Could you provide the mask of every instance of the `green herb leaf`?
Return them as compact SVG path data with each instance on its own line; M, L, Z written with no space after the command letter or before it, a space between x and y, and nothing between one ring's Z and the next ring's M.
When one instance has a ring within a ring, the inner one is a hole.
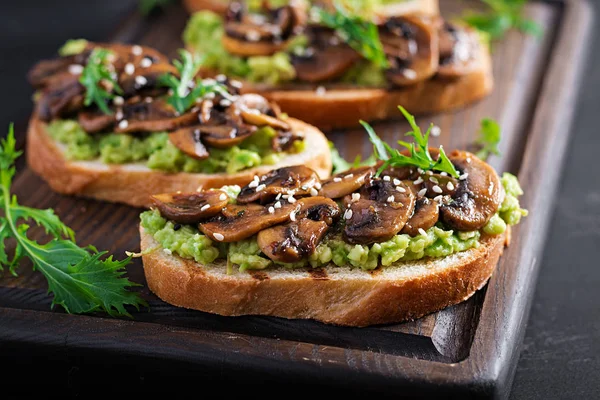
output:
M401 153L396 149L391 148L388 144L379 138L369 124L363 121L359 121L365 128L374 147L374 153L378 158L384 162L377 172L378 175L389 166L397 167L406 166L412 166L426 170L433 170L447 173L452 176L458 178L459 174L445 153L442 147L439 148L439 156L437 161L432 158L429 152L428 140L432 126L423 134L412 115L407 112L403 107L399 106L399 108L407 120L412 130L405 135L410 136L414 138L415 143L410 143L403 141L397 142L403 147L410 151L410 155L406 155Z
M525 33L537 36L542 34L542 28L534 21L522 17L523 11L527 0L481 0L488 6L488 10L481 12L468 11L462 18L462 20L479 31L484 32L492 39L497 39L503 37L512 28L518 29Z
M366 59L372 62L380 68L387 68L388 64L379 35L377 27L374 23L363 19L357 16L350 16L344 8L337 2L335 2L335 12L330 12L322 8L314 7L312 13L320 24L335 30L338 36L351 47L359 53Z
M95 48L90 55L81 75L80 79L80 83L85 87L86 91L84 102L84 106L89 106L94 102L104 114L112 114L112 112L108 107L107 102L115 98L115 92L121 94L122 90L118 84L111 69L111 65L108 59L111 53L108 49L100 48Z
M498 148L501 138L501 129L499 124L492 119L488 118L481 119L481 125L478 137L475 142L482 147L476 154L480 159L484 160L488 158L490 154L499 155L501 154Z
M52 210L40 210L18 205L16 197L10 194L11 181L15 171L14 162L20 153L15 148L14 132L11 124L7 139L0 142L0 207L4 214L0 216L0 270L7 266L12 274L16 275L16 268L22 257L29 257L35 270L39 270L47 280L49 292L53 293L53 305L58 304L70 313L85 313L97 311L104 311L112 316L130 315L124 306L130 305L139 309L140 305L148 305L138 294L127 290L133 286L139 286L124 277L126 265L130 263L130 257L120 261L113 260L112 256L102 259L107 252L98 252L92 245L82 249L75 243L73 231L63 223ZM43 227L52 238L47 244L41 244L27 237L29 226L25 220L33 221L37 225ZM14 253L11 260L7 253L5 243L7 239L15 239Z
M139 0L139 10L144 16L148 16L153 10L160 8L164 8L168 5L174 1L172 0Z
M179 72L179 77L169 74L164 74L159 77L159 83L164 86L168 87L172 90L172 94L168 97L167 102L174 107L177 112L181 114L190 109L197 99L211 93L227 93L226 87L219 83L212 81L205 83L199 79L194 82L194 78L198 72L203 62L203 58L193 55L186 50L181 49L179 52L181 61L175 59L173 63Z
M330 141L329 144L332 162L332 174L335 174L346 171L352 168L363 166L370 166L376 164L376 158L374 154L370 156L363 160L361 156L357 155L354 161L351 163L345 160L339 153L333 142Z

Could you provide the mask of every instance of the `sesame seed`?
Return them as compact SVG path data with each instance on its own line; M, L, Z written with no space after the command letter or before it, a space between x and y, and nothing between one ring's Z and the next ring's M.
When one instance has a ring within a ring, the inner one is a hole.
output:
M286 199L290 196L286 194L285 194L281 196L281 198Z
M218 241L223 241L224 239L224 235L219 233L214 233L213 235L214 239L216 239Z
M431 176L432 174L433 176L433 171L429 170L425 172L427 173L426 174Z
M349 179L353 177L355 175L351 174L347 174L349 175L346 175L345 174L344 179Z
M441 203L443 198L443 196L441 195L437 195L439 196L434 197L434 201L439 202L437 203Z
M311 196L317 196L318 194L318 192L314 187L310 189L310 192Z
M127 120L123 120L119 122L118 127L121 129L126 129L128 126L128 122Z
M359 201L361 196L360 193L352 193L352 201L357 202L355 201Z
M222 99L220 102L220 105L224 107L228 107L233 103L230 100L226 99Z
M254 30L250 30L245 35L247 40L254 42L259 41L261 37L260 32Z
M142 46L136 45L132 47L132 53L137 56L141 55L143 51L141 47Z
M401 181L399 179L395 178L393 180L393 184L397 186L400 185Z
M271 205L268 209L268 211L271 215L272 214L275 212L275 208L272 206Z
M280 192L276 197L276 201L277 200L281 199L282 195Z
M435 193L442 193L443 191L438 185L434 185L432 189Z
M288 202L292 204L296 202L296 200L293 196L289 196L287 200L288 200Z
M417 167L417 170L420 174L424 173L424 170L419 167L418 169ZM412 174L412 169L411 172Z
M254 188L258 186L258 181L254 180L252 181L248 184L249 189L250 188Z
M440 175L444 176L448 176L448 173L446 172L441 172Z
M351 219L353 214L353 213L352 209L347 209L344 215L344 218L347 220Z
M391 203L392 202L395 200L393 195L391 195L387 198L387 202Z
M405 193L406 191L406 189L402 187L398 186L397 185L396 189L398 192Z
M117 121L121 121L123 119L124 115L122 111L122 110L118 109L115 115L115 117Z
M454 191L454 186L452 182L449 181L446 186L448 190L452 191L453 189Z
M322 186L320 182L316 182L318 183L315 183L314 187L318 190L319 190L323 187Z
M292 211L290 214L290 216L289 216L291 221L296 221L296 211Z
M421 189L418 193L418 197L422 197L426 194L427 190L428 189L425 188Z
M469 157L466 158L467 163L471 163L471 158Z
M334 177L336 178L333 178L333 182L341 182L342 180L342 179L338 177Z
M152 103L154 99L153 98L148 96L148 97L145 98L145 102L148 103Z
M463 180L467 179L468 175L468 173L465 173L459 176L459 180Z
M144 76L137 76L135 77L135 81L138 85L142 86L146 85L148 81L147 80Z
M385 181L389 181L391 180L390 176L387 176L387 175L383 177L384 182Z
M403 72L403 76L408 79L411 80L415 79L417 77L417 73L414 70L410 69L405 69Z
M131 75L133 75L135 71L135 66L131 63L127 63L124 69L126 74Z
M419 228L418 231L421 235L426 236L427 236L427 235L426 231L422 228Z
M301 189L304 191L308 190L308 186L304 185L300 187L302 188Z
M228 196L226 195L228 194L222 193L219 198L219 200L223 201L227 200Z
M253 181L257 181L258 182L260 180L258 176L256 175L254 175L253 180Z
M82 73L84 68L83 67L82 65L76 64L72 64L68 66L69 73L71 73L73 75L78 75Z
M316 90L315 89L315 94L318 96L324 96L326 93L326 88L323 86L318 86Z
M163 252L170 255L172 254L172 251L170 249L164 248L163 247Z
M151 59L147 57L146 57L141 60L140 65L142 68L146 68L150 67L153 63Z
M123 97L119 96L115 96L113 100L113 103L118 106L120 106L124 104L124 100Z
M202 97L205 99L213 99L217 96L216 95L214 92L210 92L206 94Z
M258 192L263 190L267 187L266 186L265 184L261 184L256 187L256 192Z
M278 201L274 204L274 208L281 208L282 206L280 201Z
M430 181L437 184L439 183L438 179L432 176L429 178L429 182Z
M436 137L440 136L441 132L441 128L439 126L435 125L431 128L430 134L431 133L432 136Z
M232 87L238 88L238 89L242 87L243 84L239 81L235 80L233 80L229 82Z
M422 183L423 183L423 181L422 177L420 177L412 183L416 184L414 185L418 185Z
M215 79L219 82L223 82L227 80L227 78L224 74L220 74L215 77Z
M205 211L209 209L210 208L210 204L205 204L205 205L201 207L200 211Z

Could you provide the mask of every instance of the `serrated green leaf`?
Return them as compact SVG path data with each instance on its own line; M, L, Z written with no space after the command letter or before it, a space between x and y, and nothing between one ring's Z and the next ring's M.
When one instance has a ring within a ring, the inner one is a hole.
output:
M115 77L111 73L107 66L108 62L108 58L111 53L108 49L102 48L95 48L91 53L83 70L79 80L86 90L84 101L84 106L90 106L93 102L104 114L112 114L112 112L108 107L107 102L115 98L115 93L122 93L122 90L118 84ZM110 93L101 86L103 82L108 84L113 88Z
M5 241L9 238L11 233L10 228L8 225L8 221L4 218L0 217L0 270L4 270L4 266L8 266L8 255L6 251Z
M498 146L501 140L501 129L499 124L491 118L483 118L481 121L480 128L477 139L476 138L475 143L481 146L480 150L475 155L483 160L488 158L490 154L501 155Z
M25 219L29 218L33 220L39 225L43 227L46 233L51 235L55 238L67 237L74 241L74 233L71 228L65 225L54 212L54 210L50 209L43 210L17 205L15 205L11 207L12 209L12 214L15 219L21 218Z

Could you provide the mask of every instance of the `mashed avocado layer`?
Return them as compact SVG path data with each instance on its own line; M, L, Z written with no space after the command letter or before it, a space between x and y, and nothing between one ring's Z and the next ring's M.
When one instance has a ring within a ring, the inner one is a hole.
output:
M98 160L107 164L120 164L138 162L143 162L152 169L168 172L213 173L223 172L233 173L261 165L272 165L277 163L284 153L274 153L271 147L271 140L276 133L271 127L263 127L239 145L224 149L210 149L210 158L203 160L198 160L190 157L183 153L168 140L168 133L164 132L153 133L145 136L137 136L113 133L87 134L75 120L55 120L49 124L47 130L52 138L65 146L65 155L67 159L75 161ZM303 150L304 142L302 141L293 149L299 152Z
M351 245L337 237L329 238L317 246L316 250L305 262L293 264L279 264L289 268L306 267L319 267L332 263L339 266L348 266L370 271L381 265L385 267L397 262L421 259L427 257L437 258L479 247L480 231L460 232L447 229L439 224L427 230L426 234L414 237L404 234L400 234L385 242L368 245ZM161 216L158 210L152 210L141 213L141 226L158 241L162 248L183 258L193 259L201 263L211 262L218 258L227 259L228 272L233 264L241 271L253 269L265 269L276 264L261 253L255 237L235 243L214 243L200 232L195 226L185 226L175 231L175 225ZM521 217L527 215L527 211L521 208L517 197L523 194L516 177L506 172L501 179L506 192L506 197L498 213L492 217L482 231L489 235L498 235L504 233L508 225L516 225ZM229 195L239 193L239 188L225 187Z

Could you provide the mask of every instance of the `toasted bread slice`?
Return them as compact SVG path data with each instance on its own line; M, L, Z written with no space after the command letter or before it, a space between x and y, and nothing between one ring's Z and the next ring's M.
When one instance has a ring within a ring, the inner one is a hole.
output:
M492 91L494 85L490 53L487 46L481 46L473 71L459 78L447 79L436 77L404 88L391 90L380 88L330 88L326 87L315 90L314 86L307 86L296 88L278 88L272 86L245 84L242 91L258 93L269 99L278 103L282 110L292 116L324 129L356 127L358 120L372 121L402 116L397 105L401 105L412 114L436 113L461 108L486 96Z
M140 163L117 165L110 165L97 161L68 161L64 154L64 148L49 136L46 129L47 125L34 115L29 122L27 145L27 160L31 169L42 177L56 192L78 195L113 202L125 203L134 206L149 207L151 194L180 191L193 191L200 187L206 188L219 187L226 185L244 185L251 181L256 174L260 175L277 168L290 165L305 165L316 171L322 179L330 176L331 166L330 152L327 139L317 128L291 118L288 121L296 131L303 132L307 143L302 153L288 155L275 165L267 165L245 170L234 174L220 173L213 174L195 173L169 173L153 170Z
M414 319L466 300L485 284L492 274L505 245L506 234L495 236L483 236L479 247L442 258L402 262L370 272L332 265L317 270L303 269L271 268L260 271L236 272L230 275L226 274L226 263L222 260L210 265L201 265L192 260L187 260L163 251L157 241L140 226L141 250L148 252L142 256L146 278L149 288L165 302L178 306L228 316L251 315L267 315L295 319L313 319L337 325L358 326L399 322Z

